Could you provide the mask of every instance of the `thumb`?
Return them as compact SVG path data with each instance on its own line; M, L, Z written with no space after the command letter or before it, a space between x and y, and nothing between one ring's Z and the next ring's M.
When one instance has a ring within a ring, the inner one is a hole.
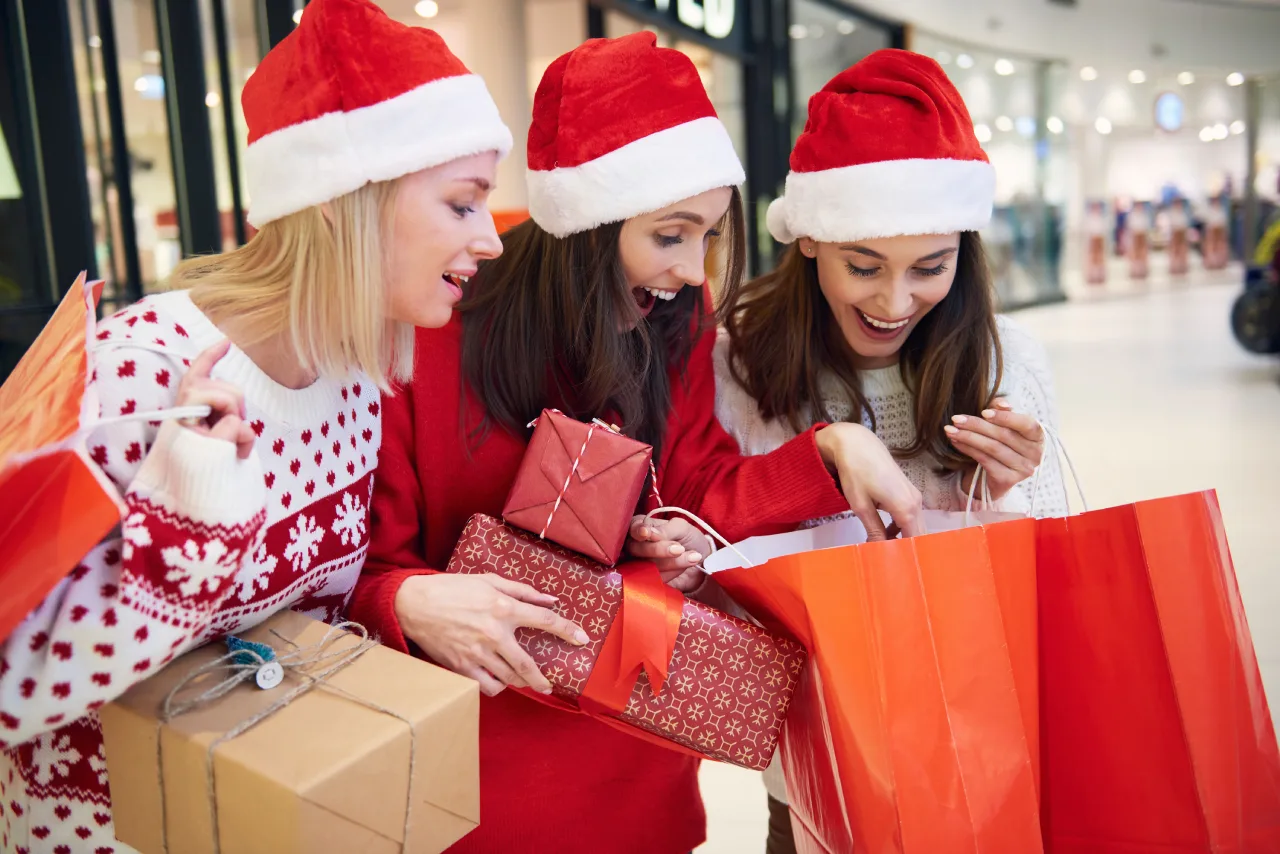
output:
M560 601L554 596L539 591L527 584L516 582L498 575L490 573L482 576L486 581L498 591L520 601L543 607L552 607Z

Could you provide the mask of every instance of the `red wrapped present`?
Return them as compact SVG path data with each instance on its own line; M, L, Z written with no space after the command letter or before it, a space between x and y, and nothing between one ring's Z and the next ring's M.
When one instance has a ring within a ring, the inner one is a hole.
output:
M598 420L586 425L555 410L547 410L540 416L502 513L506 522L611 566L618 561L647 475L651 474L652 447L618 433L616 429Z
M463 573L495 573L559 597L558 613L581 626L592 641L578 648L536 629L519 628L516 637L554 687L550 698L528 692L529 696L564 708L587 712L632 734L709 758L757 770L768 766L807 655L799 644L683 596L663 582L651 562L628 562L613 570L513 528L490 516L472 516L450 560L448 571Z

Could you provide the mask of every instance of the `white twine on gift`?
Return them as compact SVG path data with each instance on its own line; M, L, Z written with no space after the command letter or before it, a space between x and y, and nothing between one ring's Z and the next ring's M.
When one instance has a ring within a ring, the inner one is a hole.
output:
M561 488L545 523L542 529L538 535L540 539L545 539L546 534L579 466L594 432L597 426L616 434L621 434L618 429L598 418L594 418L588 429L585 439ZM649 465L651 476L651 488L653 497L657 503L661 505L661 498L658 492L656 468L650 455ZM532 430L538 423L539 419L535 419L526 426ZM557 410L548 410L560 414L564 414Z
M1084 511L1088 512L1089 506L1081 480L1063 441L1057 432L1042 422L1038 422L1046 438L1046 445L1061 473L1062 471L1061 459L1065 459ZM982 497L981 502L985 510L993 510L994 504L989 489L987 471L980 465L969 487L966 504L964 525L968 528L976 490L981 480ZM1033 517L1038 496L1038 487L1042 471L1047 460L1043 459L1036 468L1031 485L1031 498L1027 516Z
M362 625L351 621L332 625L320 641L307 647L299 647L289 639L272 630L275 636L295 649L272 659L286 671L302 680L263 710L247 718L212 741L207 750L207 788L214 854L221 854L217 809L214 753L218 747L250 730L317 686L372 710L400 720L410 728L409 771L401 852L407 851L411 822L416 755L416 732L412 721L400 714L328 683L329 679L378 644ZM245 682L252 681L268 660L252 649L239 649L192 670L177 683L165 698L156 733L161 807L161 831L163 850L169 853L167 803L165 791L162 726L177 717L205 706L221 698ZM178 695L204 675L225 673L223 680L193 697L179 702ZM359 637L359 643L345 648L330 649L333 643L349 635Z

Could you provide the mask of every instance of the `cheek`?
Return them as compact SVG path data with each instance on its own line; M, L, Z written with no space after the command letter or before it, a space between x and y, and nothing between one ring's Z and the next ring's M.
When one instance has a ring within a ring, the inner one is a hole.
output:
M843 264L819 265L818 275L819 285L823 295L834 310L861 302L875 292L874 280L862 279L849 275Z
M926 280L926 284L916 289L916 298L919 304L923 307L931 308L939 303L948 296L953 285L955 276L953 272L949 272L945 275Z

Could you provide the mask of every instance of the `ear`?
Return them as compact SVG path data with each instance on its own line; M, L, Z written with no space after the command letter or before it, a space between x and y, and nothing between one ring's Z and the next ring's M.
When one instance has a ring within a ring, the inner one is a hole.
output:
M798 244L803 255L810 258L816 257L817 251L816 243L811 238L803 237L799 239Z

